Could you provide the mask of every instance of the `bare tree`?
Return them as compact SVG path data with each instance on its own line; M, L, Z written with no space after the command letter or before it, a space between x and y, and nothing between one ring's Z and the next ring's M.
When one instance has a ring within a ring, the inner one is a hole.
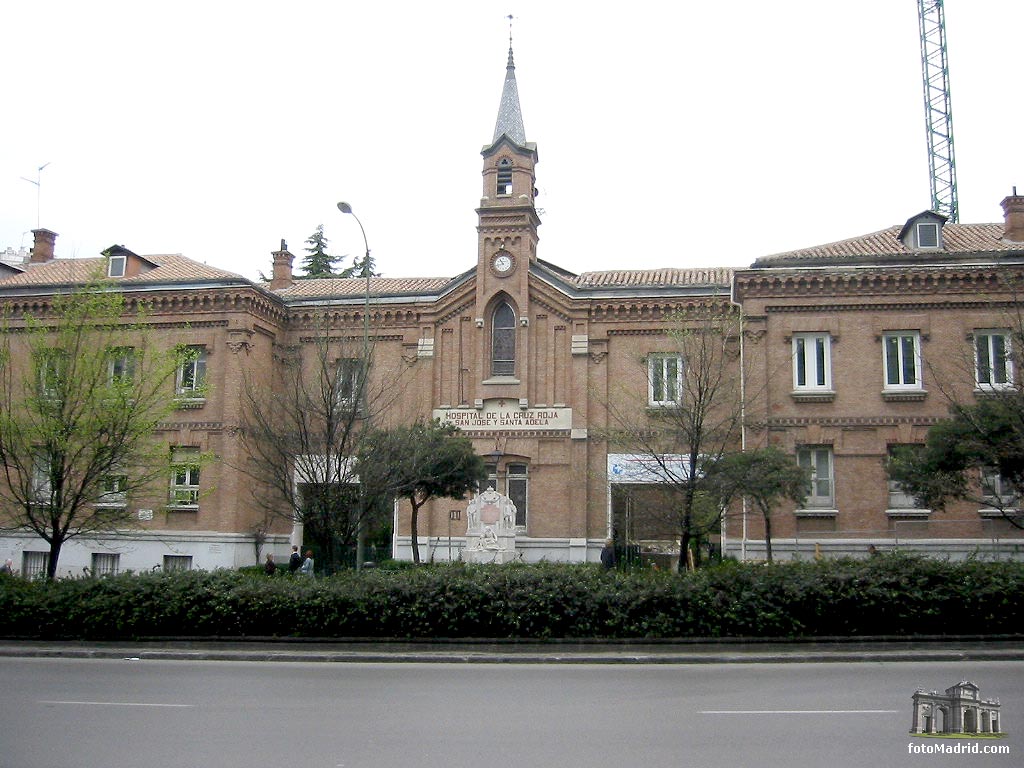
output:
M372 503L361 484L355 458L369 424L400 396L402 370L391 370L372 376L375 352L367 337L331 330L326 316L315 320L309 336L303 338L298 346L277 349L272 375L264 370L259 376L246 378L242 398L242 417L238 432L245 445L246 464L238 468L254 480L254 503L267 514L280 520L303 523L305 533L316 545L329 573L338 567L336 544L348 545L380 518L379 507Z
M132 498L152 493L156 479L166 478L171 466L168 447L153 438L160 424L176 405L169 386L186 350L157 348L149 337L143 311L127 305L123 294L99 278L54 299L37 314L4 318L0 343L0 500L5 529L29 529L50 544L46 576L54 577L63 544L71 538L123 529L130 524L129 510Z
M662 510L679 537L681 567L685 567L693 544L717 531L721 521L721 510L709 515L705 467L727 453L741 449L742 411L740 337L742 326L739 310L722 298L672 318L667 347L638 361L648 374L644 402L639 404L637 392L616 392L608 403L609 425L608 440L616 448L632 454L648 478L656 478L659 487L671 500Z

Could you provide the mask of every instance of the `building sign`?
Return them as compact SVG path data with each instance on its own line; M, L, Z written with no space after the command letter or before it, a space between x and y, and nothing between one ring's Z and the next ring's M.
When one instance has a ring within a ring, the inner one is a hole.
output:
M608 454L608 483L644 484L655 483L675 483L684 482L689 475L689 459L681 455L669 454L656 455L650 454Z
M498 399L486 400L483 409L464 408L438 409L433 410L433 417L444 423L450 423L465 431L501 430L505 431L550 430L570 430L572 426L572 408L519 408L516 400Z

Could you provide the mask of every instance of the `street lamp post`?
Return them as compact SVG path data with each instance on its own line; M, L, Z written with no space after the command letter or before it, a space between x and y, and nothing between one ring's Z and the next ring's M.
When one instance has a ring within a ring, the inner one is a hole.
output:
M366 388L368 383L369 353L369 311L371 270L370 265L370 251L364 227L350 204L344 201L336 203L338 208L343 214L351 215L359 226L363 238L365 251L363 265L365 277L363 326L363 351L359 385L357 392L365 396L356 400L365 399ZM360 516L356 526L356 570L362 570L365 554L365 536L364 519L367 515L365 486L360 481ZM363 427L364 431L369 424L369 410L367 410Z

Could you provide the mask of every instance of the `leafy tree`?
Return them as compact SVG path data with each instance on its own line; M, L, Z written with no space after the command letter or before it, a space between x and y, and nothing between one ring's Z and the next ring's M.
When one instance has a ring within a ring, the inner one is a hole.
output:
M55 576L63 544L73 538L127 527L132 499L148 492L157 479L165 479L171 467L168 448L153 438L160 424L175 407L170 385L185 349L156 349L147 334L144 314L98 277L82 287L54 297L49 306L34 314L4 318L0 345L0 505L5 528L30 530L49 543L48 578Z
M932 425L923 446L898 446L888 461L887 468L890 478L897 481L926 508L943 509L950 500L959 499L999 509L1003 517L1017 528L1024 528L1024 523L1018 514L1019 502L1017 489L1024 488L1024 397L1018 389L988 394L974 404L953 404L949 418Z
M895 448L886 465L890 479L895 480L925 508L941 510L952 500L960 500L999 510L1003 519L1019 529L1024 529L1024 518L1020 513L1020 490L1024 488L1024 388L1020 380L1019 351L1024 349L1024 276L1017 274L1003 278L1000 286L1007 296L1003 321L1006 331L996 333L1003 339L999 349L976 343L965 349L963 354L930 367L936 385L949 404L949 416L930 427L924 445L906 445ZM964 382L975 383L969 390L964 388Z
M433 498L460 498L475 488L488 477L484 459L475 453L471 441L453 425L419 419L411 424L377 430L360 446L359 463L360 477L370 492L379 497L407 499L411 507L411 529L413 561L419 565L420 557L418 542L418 513L421 507Z
M335 264L339 261L340 257L328 255L327 250L328 241L323 232L323 226L321 223L305 242L309 245L305 249L309 255L304 258L303 267L304 277L310 278L335 277Z
M773 561L771 524L773 508L783 499L789 499L798 504L803 503L808 489L809 478L806 470L800 467L792 457L775 447L769 447L753 450L726 454L706 466L706 478L708 486L718 499L721 508L725 508L735 499L742 496L750 497L763 516L765 528L766 556L769 562Z

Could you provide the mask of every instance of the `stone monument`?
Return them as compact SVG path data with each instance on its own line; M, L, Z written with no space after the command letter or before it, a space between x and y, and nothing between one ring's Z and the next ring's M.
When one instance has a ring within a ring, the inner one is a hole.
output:
M467 509L467 522L466 545L463 551L463 560L472 563L504 563L511 562L517 558L516 547L516 530L515 526L516 508L511 499L490 488L471 500Z

